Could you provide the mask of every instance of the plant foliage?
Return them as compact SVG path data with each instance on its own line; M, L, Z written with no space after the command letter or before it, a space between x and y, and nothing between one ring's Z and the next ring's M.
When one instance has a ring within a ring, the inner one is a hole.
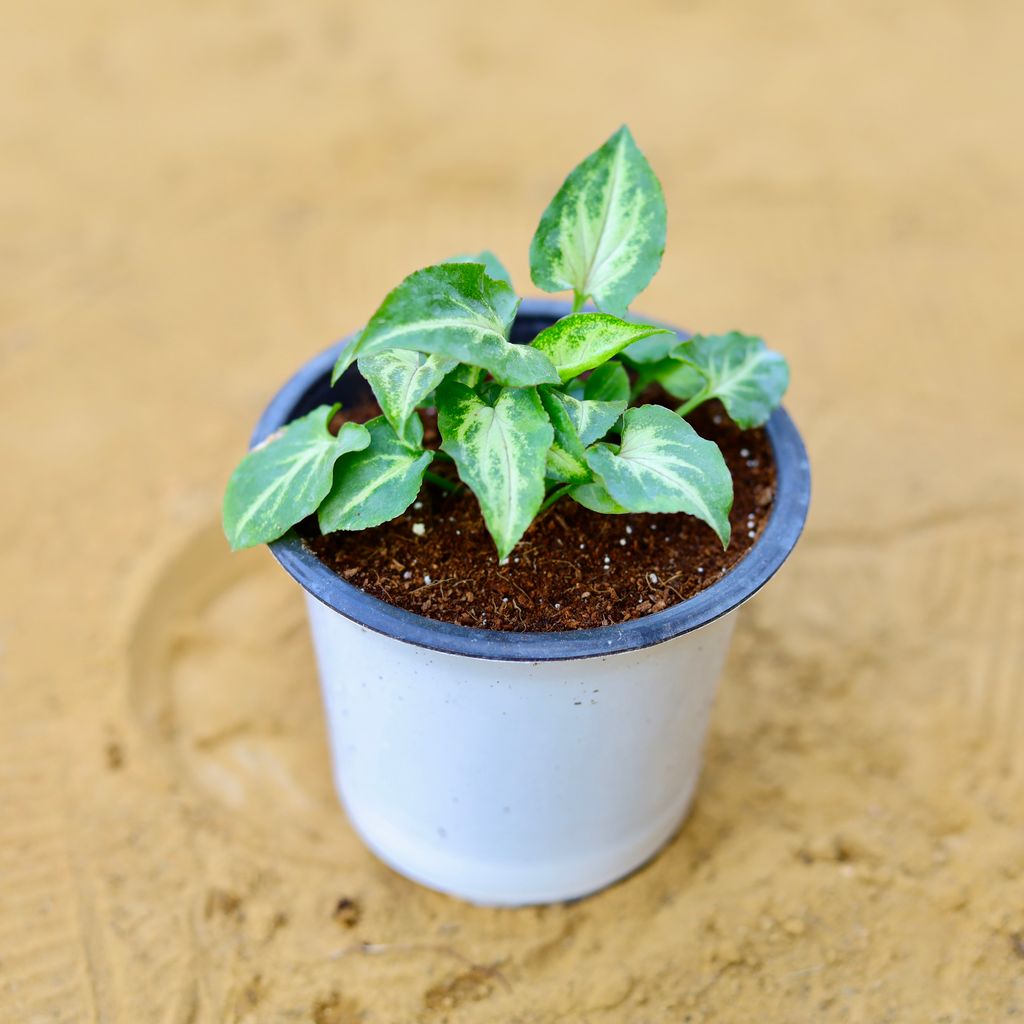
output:
M718 398L736 424L745 429L762 425L780 402L788 384L788 366L759 339L736 332L690 337L630 318L628 307L657 271L664 250L666 215L661 185L625 126L572 171L542 216L530 249L531 280L543 290L572 292L572 311L525 344L513 344L509 337L519 304L508 273L491 251L462 255L412 273L391 292L336 362L332 384L354 363L372 389L383 414L365 425L344 422L335 434L329 429L338 407L322 406L292 422L245 457L229 481L223 509L224 529L234 549L272 541L314 513L323 532L367 529L399 516L414 502L426 478L455 486L429 472L434 459L452 462L462 483L475 494L500 559L508 556L538 514L563 497L601 513L684 512L707 524L727 546L733 493L730 473L716 444L699 436L684 417L703 402ZM654 381L681 403L675 411L660 405L635 405L637 397ZM441 449L424 447L421 411L436 408Z

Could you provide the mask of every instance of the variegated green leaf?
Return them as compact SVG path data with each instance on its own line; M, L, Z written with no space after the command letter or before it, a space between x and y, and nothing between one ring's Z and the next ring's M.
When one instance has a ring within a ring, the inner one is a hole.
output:
M546 455L555 433L534 389L504 388L493 405L488 404L467 386L447 381L438 390L438 423L443 448L454 460L461 478L477 496L486 525L497 547L499 559L506 557L528 527L544 500Z
M602 443L587 449L587 461L616 503L631 512L686 512L711 525L725 546L730 536L729 512L732 506L733 490L730 472L717 445L700 437L688 423L672 411L659 406L649 405L628 410L624 415L621 443L618 447Z
M561 482L582 483L589 481L592 475L586 462L583 444L565 403L576 401L555 391L548 386L540 386L538 394L554 430L554 439L547 455L547 477Z
M623 400L609 401L597 401L586 399L578 399L568 394L552 391L551 398L560 404L569 418L577 436L584 447L603 437L611 428L626 409L627 402Z
M574 487L569 492L569 496L582 506L592 511L604 514L626 514L629 510L621 506L611 497L603 483L597 480Z
M530 249L531 276L535 285L548 292L572 289L578 298L589 297L604 311L621 316L636 296L645 288L659 267L665 245L666 211L661 185L624 125L600 148L581 162L570 174L542 216Z
M672 355L700 371L706 381L704 387L683 407L687 410L710 398L720 399L729 415L738 426L745 429L762 425L781 401L789 382L788 364L781 355L769 350L762 339L735 332L714 336L698 336L678 346Z
M332 474L336 461L345 454L365 448L370 444L370 435L364 425L344 422L336 437L327 428L338 406L323 405L288 425L246 455L231 476L226 491L222 512L224 530L233 550L276 540L294 525L315 511L331 487Z
M441 355L430 355L408 350L396 349L362 357L358 361L359 370L369 383L384 415L402 441L408 444L418 444L412 432L416 428L412 421L414 412L457 364L457 360Z
M487 275L494 280L504 282L512 288L512 281L509 273L495 254L488 249L475 254L462 254L451 257L444 262L451 263L475 263L482 264L485 268Z
M424 472L432 461L433 453L405 445L382 415L368 422L369 444L365 449L346 456L338 461L334 473L333 486L317 512L322 533L344 530L360 530L379 525L400 515L415 499L421 487Z
M605 362L638 340L654 334L672 333L658 326L635 324L604 313L576 313L563 318L538 334L531 344L537 350L545 354L554 365L562 381L566 381Z
M336 380L352 360L394 349L404 349L448 357L487 370L500 383L517 386L558 381L557 374L545 355L528 346L510 344L507 337L520 302L505 282L491 280L482 264L452 263L429 267L411 274L387 296L355 342L345 347L334 369L332 380Z

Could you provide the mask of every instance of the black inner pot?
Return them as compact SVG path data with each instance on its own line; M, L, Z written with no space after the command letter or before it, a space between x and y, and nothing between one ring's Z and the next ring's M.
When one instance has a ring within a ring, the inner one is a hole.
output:
M340 614L375 631L415 645L451 654L507 661L550 661L602 656L645 648L699 628L732 610L755 593L777 571L797 541L806 519L810 496L810 472L806 451L794 423L781 407L772 414L765 428L773 448L777 475L776 494L768 523L756 544L730 572L694 597L648 616L617 625L552 633L516 633L481 629L433 620L387 603L362 592L326 567L293 531L270 545L270 550L290 575L313 596ZM330 385L331 370L347 338L305 364L272 399L253 433L252 444L259 443L281 426L323 404L353 405L369 394L369 387L353 364L334 387ZM567 302L528 299L523 302L512 329L511 341L524 343L571 310Z

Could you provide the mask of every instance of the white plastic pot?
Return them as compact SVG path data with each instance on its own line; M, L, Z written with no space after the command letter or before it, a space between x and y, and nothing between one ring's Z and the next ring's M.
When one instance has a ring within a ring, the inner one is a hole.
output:
M694 795L715 685L725 658L737 608L779 568L800 535L809 502L809 467L798 432L780 409L766 425L777 465L777 491L770 520L753 548L730 573L689 601L623 625L560 633L510 633L482 630L427 619L366 595L323 565L295 532L270 546L278 560L308 592L308 608L324 696L336 786L353 825L378 857L417 882L474 902L511 905L565 900L591 893L628 874L652 856L679 828ZM340 344L306 365L272 401L252 438L257 443L285 423L322 403L339 400L349 404L365 385L353 366L333 390L328 381ZM525 301L512 335L524 341L569 310L562 303Z

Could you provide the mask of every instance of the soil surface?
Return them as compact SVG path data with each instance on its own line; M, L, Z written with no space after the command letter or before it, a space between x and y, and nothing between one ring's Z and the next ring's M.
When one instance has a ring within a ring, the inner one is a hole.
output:
M453 495L427 483L416 502L399 518L374 529L309 537L308 544L324 562L352 584L381 599L427 617L485 629L549 632L608 625L635 619L682 601L717 581L743 558L766 524L772 505L776 475L771 446L764 429L742 431L731 422L717 401L698 409L687 418L700 435L718 443L733 476L732 540L725 550L709 526L686 514L600 515L565 498L536 520L504 564L500 565L474 496L465 490ZM373 406L352 411L352 419L365 420L379 411ZM428 418L424 442L436 446L436 428ZM658 400L654 392L644 399Z
M1002 1024L1024 1020L1024 422L1020 252L1024 252L1024 136L1019 132L1024 4L1007 0L818 4L802 0L604 4L520 0L509 17L486 17L478 3L52 0L5 5L0 61L7 102L0 104L0 462L0 1022L36 1024ZM336 801L302 593L264 549L230 554L218 523L222 490L268 397L312 354L363 323L402 275L452 253L491 246L531 294L527 249L539 215L568 168L626 120L663 181L670 216L664 265L634 309L690 329L757 331L790 359L794 382L785 402L807 441L815 476L809 527L784 569L740 613L714 710L694 813L660 855L617 886L573 904L505 911L467 906L399 878L363 847Z

